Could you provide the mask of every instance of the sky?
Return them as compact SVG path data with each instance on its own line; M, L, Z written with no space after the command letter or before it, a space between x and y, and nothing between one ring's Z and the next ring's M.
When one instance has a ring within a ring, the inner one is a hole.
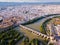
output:
M0 2L60 2L60 0L0 0Z

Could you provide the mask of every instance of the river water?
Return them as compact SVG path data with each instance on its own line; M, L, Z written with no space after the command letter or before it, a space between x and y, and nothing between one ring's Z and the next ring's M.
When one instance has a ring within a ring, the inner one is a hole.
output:
M38 32L40 30L40 26L44 21L48 19L56 16L60 16L60 15L53 15L55 16L51 16L41 19L34 23L27 25L25 26L32 28L32 29L36 29Z

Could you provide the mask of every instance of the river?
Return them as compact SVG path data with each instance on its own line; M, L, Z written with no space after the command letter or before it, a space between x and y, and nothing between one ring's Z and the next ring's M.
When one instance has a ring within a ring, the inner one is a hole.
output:
M48 19L56 16L60 16L60 15L53 15L55 16L51 16L41 19L34 23L28 25L24 25L33 29L36 29L38 32L40 30L40 26L44 21Z

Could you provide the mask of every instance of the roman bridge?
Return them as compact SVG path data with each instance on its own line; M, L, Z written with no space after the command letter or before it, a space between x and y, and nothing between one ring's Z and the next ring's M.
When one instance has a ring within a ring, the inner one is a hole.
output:
M38 36L43 36L41 37L45 38L53 40L53 37L51 37L47 35L41 33L35 30L22 25L20 25L20 28L24 28L22 29L27 30L34 34Z

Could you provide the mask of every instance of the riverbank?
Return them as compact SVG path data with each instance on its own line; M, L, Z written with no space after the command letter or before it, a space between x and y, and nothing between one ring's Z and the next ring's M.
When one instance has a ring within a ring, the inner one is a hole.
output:
M21 24L22 25L28 25L36 22L42 19L50 16L54 16L55 15L55 16L60 15L60 14L50 14L48 15L43 16L36 18L35 18L32 20L30 20L26 22Z

